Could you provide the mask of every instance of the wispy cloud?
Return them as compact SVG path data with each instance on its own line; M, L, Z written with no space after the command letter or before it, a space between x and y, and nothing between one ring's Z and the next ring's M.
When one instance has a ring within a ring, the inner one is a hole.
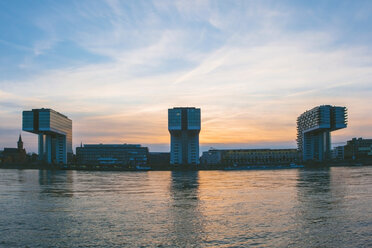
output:
M167 129L167 108L175 106L196 106L202 108L202 131L200 137L202 145L223 144L273 145L294 146L296 117L305 110L322 103L349 106L350 128L337 132L336 139L346 139L356 135L371 136L371 131L367 127L372 120L365 116L371 111L370 82L372 67L372 53L369 43L342 43L345 36L336 21L329 24L310 26L298 14L302 13L309 18L326 18L303 6L294 6L275 3L238 1L231 3L208 1L161 1L147 2L97 1L91 2L76 2L62 6L55 2L46 7L50 11L31 17L36 28L44 33L42 37L32 37L31 46L12 47L25 52L23 60L33 56L28 62L35 68L30 76L0 81L0 111L10 123L3 127L20 126L20 114L23 109L51 107L72 117L74 125L74 144L99 142L155 144L163 149L170 139ZM106 61L90 61L79 64L62 64L51 69L43 64L52 58L67 56L62 49L65 41L75 44L82 52L107 57ZM0 146L14 142L8 139L1 139ZM337 20L342 18L343 13L337 13Z

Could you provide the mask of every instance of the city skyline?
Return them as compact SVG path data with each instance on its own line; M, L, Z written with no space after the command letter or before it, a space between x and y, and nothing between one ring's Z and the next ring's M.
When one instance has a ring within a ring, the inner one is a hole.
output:
M312 4L289 0L277 5L274 1L256 2L237 1L232 3L200 1L194 2L121 2L110 1L47 3L7 2L0 3L3 15L0 16L0 52L4 55L0 60L0 147L13 147L22 127L20 112L24 109L47 107L65 113L73 120L74 148L82 143L140 143L154 151L169 151L169 134L167 128L167 109L174 106L196 106L203 111L200 139L201 152L209 148L250 147L266 148L275 147L296 147L296 117L315 106L326 104L349 107L349 127L338 131L332 138L332 143L344 142L354 137L372 137L372 107L370 78L372 69L371 52L372 32L370 23L372 3L365 1L352 2L340 1ZM27 152L37 152L37 140L34 135L21 132Z
M44 111L48 112L50 111L58 114L65 118L71 122L65 115L59 113L54 110L47 108L42 108L40 109L32 109L32 111L23 111L22 114L23 123L22 124L22 128L25 135L29 132L35 133L35 129L34 131L31 127L25 129L25 112L30 112L31 114L35 111ZM168 131L170 131L170 118L169 116L171 111L173 113L172 116L176 114L177 111L184 109L189 110L197 110L199 119L200 119L200 112L200 108L190 107L173 107L172 109L168 109ZM241 144L241 146L223 146L218 148L222 149L225 148L242 149L247 148L264 149L277 148L275 145L271 147L260 146L256 144L252 146L250 146L246 144ZM311 112L319 108L326 108L331 107L333 106L327 105L320 105L308 110L301 114L301 116L309 112ZM297 119L297 140L296 138L297 146L296 150L297 148L300 152L302 150L301 145L298 140L299 136L298 131L298 117ZM334 105L333 108L339 108L343 110L342 114L345 114L346 118L344 121L347 123L347 116L348 114L346 113L347 109L346 107L336 107ZM334 143L336 142L330 143L328 144L332 146L330 148L335 147L340 144L346 144L346 140L343 140L345 141ZM165 145L169 147L169 149L167 150L163 150L165 151L172 152L172 136L170 142ZM200 151L199 154L210 149L214 149L216 148L204 146ZM83 143L84 142L80 142L80 144L73 149L72 148L73 154L76 149L77 148L82 147ZM105 145L127 145L127 143L121 143L111 144L105 143ZM38 153L40 153L40 138L39 136L38 143ZM200 132L202 120L199 120L199 123L198 132ZM26 123L28 124L27 125L32 125L30 121L26 118L27 119ZM71 136L70 139L70 146L74 143L71 139ZM96 144L88 143L83 144L86 145L94 145ZM176 128L181 128L181 123L179 123L175 126L179 125L180 126ZM187 120L187 116L184 121L182 118L183 122ZM195 125L194 120L194 116L192 121ZM100 145L104 144L101 142L99 142ZM174 120L172 119L172 123L174 123ZM42 146L46 146L44 145L42 141ZM176 111L174 114L172 111ZM347 126L347 124L343 127L343 128ZM333 147L332 144L336 144ZM198 148L201 145L197 145ZM289 149L293 149L293 147L289 148ZM195 120L198 119L197 116ZM18 136L21 137L21 134ZM181 116L179 112L178 115L180 115ZM330 138L328 142L331 140ZM288 147L284 148L288 149ZM35 123L32 124L35 125ZM183 123L182 126L184 125ZM274 143L269 143L272 144ZM233 144L236 145L238 144ZM279 147L282 148L284 147Z

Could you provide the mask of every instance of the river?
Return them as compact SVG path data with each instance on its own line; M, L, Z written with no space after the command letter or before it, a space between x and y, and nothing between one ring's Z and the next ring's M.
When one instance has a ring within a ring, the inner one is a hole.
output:
M164 171L131 172L54 171L32 170L0 170L0 247L372 247L372 167L334 167L325 169L291 169L273 170L176 172Z

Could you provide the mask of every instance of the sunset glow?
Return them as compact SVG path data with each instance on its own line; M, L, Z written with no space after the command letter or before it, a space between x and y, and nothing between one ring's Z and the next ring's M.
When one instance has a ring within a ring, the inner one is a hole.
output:
M0 17L0 111L0 147L14 146L21 129L21 114L23 109L40 108L52 108L68 116L73 122L73 147L86 143L135 143L149 146L151 151L169 151L169 133L167 129L167 109L177 106L193 106L201 109L202 127L200 134L201 151L211 147L296 147L296 117L307 109L324 104L347 106L349 115L349 127L332 134L332 143L343 142L355 136L372 138L372 106L372 57L371 2L340 1L335 8L322 1L311 6L297 1L286 1L279 6L275 1L145 1L102 1L24 2L25 6L19 10L18 1L5 1L0 4L3 13ZM22 132L27 151L37 151L37 140L35 136Z

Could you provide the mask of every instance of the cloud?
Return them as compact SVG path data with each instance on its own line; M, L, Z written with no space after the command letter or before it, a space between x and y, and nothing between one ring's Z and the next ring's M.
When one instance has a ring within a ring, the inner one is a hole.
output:
M74 145L78 145L81 141L91 143L140 143L163 147L170 140L167 128L167 108L175 106L196 106L202 108L202 129L200 140L202 144L253 144L293 145L296 136L295 121L298 115L314 106L324 104L344 105L349 107L350 124L348 129L335 132L335 139L347 139L353 136L367 136L372 134L367 127L371 120L365 117L372 109L369 95L372 65L370 45L360 44L339 44L343 36L338 30L326 25L314 28L294 27L296 21L301 22L294 7L282 5L271 7L264 3L241 3L229 5L222 2L165 2L141 3L109 1L86 4L76 2L70 11L52 11L36 18L35 22L47 35L34 43L35 56L46 57L53 52L58 54L56 44L63 40L68 40L83 50L93 54L107 56L110 60L61 66L54 69L41 69L25 79L0 81L0 111L9 121L9 126L20 126L20 114L23 109L50 107L69 116L74 122Z

